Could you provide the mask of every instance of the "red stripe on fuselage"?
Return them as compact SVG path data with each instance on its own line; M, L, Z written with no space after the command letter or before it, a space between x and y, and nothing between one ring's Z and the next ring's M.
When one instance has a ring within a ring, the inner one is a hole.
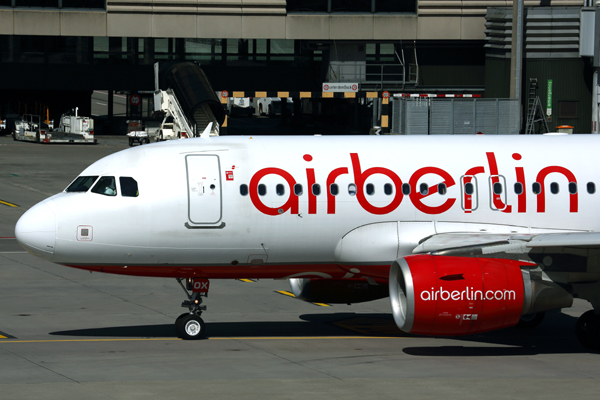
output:
M188 277L199 277L213 279L268 279L303 278L326 278L341 279L348 276L348 270L357 270L361 272L351 274L353 278L368 277L388 279L390 265L352 265L324 264L280 265L208 266L118 266L110 265L106 266L74 265L67 264L66 266L90 271L133 276L177 278Z

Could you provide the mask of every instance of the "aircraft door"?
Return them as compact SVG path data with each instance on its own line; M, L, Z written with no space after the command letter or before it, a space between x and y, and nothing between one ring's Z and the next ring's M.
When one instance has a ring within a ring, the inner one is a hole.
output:
M224 227L223 223L219 226L214 226L222 221L222 197L220 171L220 163L219 156L206 154L194 154L185 156L186 164L188 199L188 223L185 225L189 228L205 228Z

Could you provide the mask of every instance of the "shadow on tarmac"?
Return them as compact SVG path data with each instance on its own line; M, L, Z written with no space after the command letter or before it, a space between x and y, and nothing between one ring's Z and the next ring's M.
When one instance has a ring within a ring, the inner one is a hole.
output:
M356 332L349 331L333 326L322 325L322 323L297 321L297 322L206 322L206 331L209 338L242 337L326 337L357 336ZM164 325L151 325L129 326L98 328L51 332L50 335L63 336L90 337L141 337L164 338L177 337L173 323Z
M361 314L351 313L307 314L299 316L302 321L286 322L224 322L206 323L206 331L209 338L245 337L245 338L274 337L295 337L304 338L323 337L397 337L429 339L426 346L403 346L402 350L406 355L425 357L484 357L507 356L528 356L544 354L589 353L576 339L574 331L576 318L556 311L547 313L545 319L537 329L527 329L509 328L475 335L448 337L429 337L407 334L397 328L390 314ZM176 334L173 324L125 326L50 332L50 335L78 337L143 338L175 338ZM448 340L470 343L465 346L447 346ZM444 340L445 345L435 345L439 340ZM395 342L395 345L409 344L411 342Z

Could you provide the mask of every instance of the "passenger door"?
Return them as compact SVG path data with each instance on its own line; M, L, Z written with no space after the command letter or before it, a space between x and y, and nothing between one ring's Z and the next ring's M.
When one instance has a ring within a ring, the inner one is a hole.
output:
M221 225L215 226L221 222L222 216L222 197L219 156L207 154L194 154L185 156L186 164L188 200L188 228L199 228L224 227L223 222Z

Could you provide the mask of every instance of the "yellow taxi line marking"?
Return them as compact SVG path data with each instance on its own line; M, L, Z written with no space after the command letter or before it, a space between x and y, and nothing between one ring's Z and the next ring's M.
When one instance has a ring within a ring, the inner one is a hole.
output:
M241 337L219 338L209 338L209 340L316 340L339 339L382 339L395 338L397 337L385 336L338 336L336 337L328 336L326 337Z
M292 297L296 298L294 297L296 296L292 293L287 291L276 291L277 293Z
M19 207L18 205L14 204L1 200L0 199L0 204L3 204L10 207Z
M399 337L385 336L326 336L324 337L233 337L209 338L206 340L306 340L357 339L399 339ZM73 339L41 340L12 340L0 341L0 345L7 343L61 343L84 342L114 342L137 341L183 341L179 338L134 338L132 339Z
M17 339L13 336L9 335L9 334L2 331L0 331L0 339Z
M255 282L254 280L242 278L243 279L237 279L240 281L249 283L253 283Z
M288 291L274 291L277 293L292 297L296 297L294 294ZM312 304L325 307L331 307L331 304L313 302Z
M50 343L73 342L108 342L131 341L153 341L164 340L168 341L173 340L182 340L179 338L134 338L132 339L66 339L44 340L15 340L1 341L0 344L7 343Z

